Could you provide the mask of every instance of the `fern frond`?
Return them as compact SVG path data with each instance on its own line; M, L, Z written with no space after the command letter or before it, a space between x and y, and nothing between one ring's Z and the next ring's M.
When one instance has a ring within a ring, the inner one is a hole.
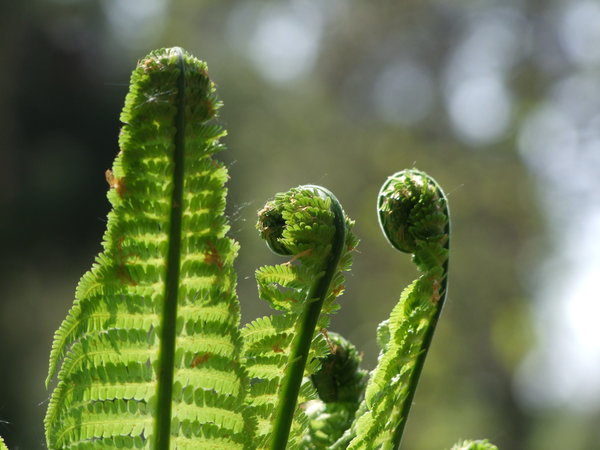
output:
M286 443L293 448L298 446L308 427L308 419L302 406L308 401L318 397L308 377L320 368L320 360L330 352L327 343L319 331L328 326L328 317L320 312L332 313L336 308L333 300L343 292L343 277L340 271L348 269L351 263L350 251L356 247L357 240L349 230L353 224L344 215L333 195L321 188L313 186L303 186L278 195L259 212L258 229L270 248L277 253L289 256L290 260L284 264L262 267L255 273L260 297L268 301L274 309L284 312L280 315L260 318L246 325L242 331L244 343L244 361L252 384L247 403L258 421L256 448L282 448ZM299 342L306 346L304 355L298 350ZM291 383L291 372L297 378ZM313 322L307 326L307 316Z
M449 236L449 217L446 198L437 183L424 173L416 170L407 170L398 173L388 179L380 191L379 204L380 223L389 242L397 249L414 254L412 259L423 274L402 292L400 300L385 323L378 329L378 338L381 348L378 364L370 376L361 410L348 433L340 439L340 443L351 439L348 449L359 449L398 448L419 377L446 295Z
M238 249L237 243L225 236L229 227L224 216L227 170L211 156L224 148L219 140L226 132L213 122L220 105L204 64L177 47L154 51L141 61L133 73L121 120L124 124L119 138L120 152L106 177L111 188L108 195L112 208L103 242L103 250L77 287L74 304L54 337L47 384L58 371L58 383L52 395L45 421L49 449L116 447L155 448L242 448L252 437L255 424L243 410L247 376L240 362L239 307L235 291L236 283L232 264Z

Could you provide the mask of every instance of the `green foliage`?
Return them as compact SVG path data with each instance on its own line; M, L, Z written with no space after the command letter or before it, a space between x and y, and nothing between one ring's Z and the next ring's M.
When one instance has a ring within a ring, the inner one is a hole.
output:
M231 447L241 447L253 424L241 411L245 393L246 374L240 364L239 307L235 292L235 278L232 265L239 246L225 235L228 229L224 214L226 169L211 156L224 147L218 140L225 132L212 122L219 105L205 65L177 48L155 51L139 63L133 74L121 119L124 124L119 140L121 150L107 178L112 188L108 196L113 208L109 215L102 252L79 283L73 307L55 335L51 354L48 381L62 362L45 420L49 448L127 445L142 446L154 440L170 439L181 448L209 439Z
M224 214L227 171L212 155L224 147L219 140L225 133L213 120L220 105L204 64L178 48L157 50L141 61L134 72L122 116L121 149L107 178L111 205L102 251L78 285L73 306L57 332L51 350L48 383L58 371L58 383L51 397L45 421L49 449L86 448L247 448L397 448L425 358L445 298L448 265L449 219L445 195L435 181L416 169L397 173L384 184L379 199L380 221L392 245L411 254L422 275L405 290L390 317L377 331L381 349L378 365L370 375L360 368L360 354L345 338L328 332L329 316L339 308L336 298L345 290L343 272L349 270L358 240L351 231L352 223L331 191L308 184L277 195L259 213L258 230L271 249L287 259L283 264L261 267L256 273L259 295L280 313L257 319L241 328L233 262L239 245L225 235L229 228Z
M381 189L378 202L379 218L384 233L392 245L399 250L413 254L413 260L423 274L403 291L399 301L387 321L381 324L378 330L378 340L381 350L377 366L372 373L366 388L364 403L360 408L361 414L343 439L344 444L351 437L348 449L384 448L398 448L418 380L446 294L449 235L449 216L446 199L441 189L428 175L416 170L407 170L398 173L389 178Z
M487 440L478 440L476 441L465 441L458 443L453 446L451 450L498 450L498 447L492 444Z
M309 432L305 437L304 445L308 448L328 448L335 443L350 426L355 416L357 408L363 396L368 376L368 372L360 368L361 356L355 346L338 334L332 332L327 334L327 340L332 352L321 360L321 369L310 377L319 397L319 400L313 400L306 405L306 413L310 420Z
M348 229L353 225L345 216L336 198L328 191L318 186L302 186L283 194L279 194L260 211L257 227L271 249L282 255L293 255L290 261L274 266L266 266L257 270L256 277L260 296L269 302L274 309L283 311L282 315L256 319L243 329L245 365L252 380L249 401L254 416L259 420L257 445L261 447L272 445L274 449L289 441L291 445L297 444L307 429L307 418L302 408L294 407L317 397L309 378L319 367L319 359L327 355L328 347L317 330L327 330L328 315L338 310L334 300L343 290L343 279L341 272L350 268L351 253L358 241ZM290 425L291 421L291 434L287 435Z

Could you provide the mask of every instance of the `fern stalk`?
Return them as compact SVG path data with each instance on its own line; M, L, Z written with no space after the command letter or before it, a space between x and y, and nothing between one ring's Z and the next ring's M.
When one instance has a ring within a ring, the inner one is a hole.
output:
M390 177L382 187L378 201L379 220L385 235L392 246L399 250L413 255L413 261L423 274L402 292L400 300L392 312L389 320L383 323L378 331L378 338L381 348L378 364L372 373L365 394L365 400L359 409L362 414L334 447L340 448L351 439L348 449L398 449L404 428L431 340L446 297L450 224L446 197L437 183L425 173L413 169L399 172Z
M400 409L391 420L397 423L391 440L393 449L399 448L406 422L411 408L418 383L447 294L448 252L450 241L450 224L447 200L441 188L431 177L417 170L407 170L394 174L382 187L379 197L379 219L382 228L391 245L401 251L413 253L418 268L425 273L425 279L432 284L431 296L428 300L432 310L430 318L427 322L418 353L408 381L408 391ZM398 239L393 233L404 227L404 239ZM407 203L411 212L397 211L399 204L401 211Z
M161 327L157 389L157 405L155 427L155 449L168 449L170 440L172 392L174 372L173 374L175 352L177 308L181 259L182 210L185 167L185 131L186 119L185 115L186 95L186 68L182 49L176 47L177 62L179 73L177 80L177 89L174 146L173 155L173 192L172 192L168 251L166 259L165 290L162 314Z
M345 218L340 203L332 193L324 188L316 186L305 186L310 189L314 188L319 195L330 199L333 216L333 225L335 229L329 255L324 264L324 272L314 283L310 291L303 311L299 320L298 333L292 342L291 351L280 391L278 405L275 416L271 449L276 450L285 449L288 438L302 379L311 344L324 301L329 291L331 283L338 266L343 251L346 238Z
M344 214L333 194L321 187L309 185L278 194L259 213L258 229L269 247L278 254L292 258L284 264L262 267L255 272L260 296L283 314L260 318L246 325L242 331L244 342L244 361L251 384L247 404L257 421L257 437L254 448L283 448L287 445L295 449L308 431L308 418L301 406L308 401L319 398L308 377L319 369L321 359L330 352L323 334L329 323L328 316L339 308L334 300L344 291L342 271L350 269L351 253L358 241L350 231L352 223Z

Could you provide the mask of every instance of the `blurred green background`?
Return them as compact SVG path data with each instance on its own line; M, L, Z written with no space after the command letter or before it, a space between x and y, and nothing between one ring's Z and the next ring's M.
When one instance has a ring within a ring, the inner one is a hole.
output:
M255 266L276 261L254 231L255 213L272 194L303 183L321 184L334 191L355 223L361 241L339 313L331 328L343 333L363 351L365 367L372 368L376 361L375 328L394 306L402 288L416 276L408 257L392 251L379 231L375 214L376 193L388 174L415 166L433 175L449 194L453 225L449 298L428 358L405 434L404 449L446 449L461 438L488 438L504 449L597 449L600 441L600 338L597 323L600 312L596 283L600 273L600 247L596 238L600 224L600 3L589 0L465 0L449 1L335 0L194 1L178 0L30 0L5 4L0 19L0 231L0 432L11 449L45 448L42 422L50 393L43 386L52 336L71 304L76 283L99 251L108 206L104 176L118 150L119 114L135 62L154 48L178 45L207 61L223 102L221 122L229 130L228 151L220 155L230 167L229 208L233 236L243 244L237 263L244 322L268 312L257 296L253 276Z

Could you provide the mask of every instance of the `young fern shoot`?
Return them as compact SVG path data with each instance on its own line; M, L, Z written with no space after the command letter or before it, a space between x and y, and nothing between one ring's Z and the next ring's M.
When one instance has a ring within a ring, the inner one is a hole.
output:
M325 188L308 184L277 195L259 213L257 228L271 250L288 258L283 264L260 267L256 272L259 295L281 314L259 318L241 328L233 262L239 245L226 235L229 228L225 213L227 169L213 155L223 149L220 140L226 133L215 121L220 104L204 64L178 47L156 50L140 61L133 74L121 119L120 151L111 170L106 172L111 206L102 252L78 284L74 303L53 339L47 383L57 377L44 422L48 449L142 448L155 450L182 449L301 449L398 449L420 373L447 293L449 215L445 195L435 181L419 170L400 171L388 179L381 189L378 202L379 220L389 242L397 249L411 254L422 275L404 290L389 319L380 325L377 338L381 348L377 367L369 375L359 367L361 356L354 346L337 334L328 332L329 318L339 307L336 300L344 291L343 272L349 270L358 241L351 230L354 222L347 218L335 196ZM466 441L455 448L494 450L486 441ZM0 450L7 448L0 437Z
M306 450L329 449L352 424L358 407L363 397L368 376L368 372L360 368L362 356L354 345L337 333L329 332L326 337L331 353L321 360L321 369L310 377L320 399L310 401L305 408L310 421L309 432L304 438L301 448Z
M113 208L109 214L102 252L78 285L74 304L56 334L51 352L48 382L58 370L58 383L52 395L45 420L48 449L133 447L163 450L170 448L245 448L253 432L252 421L244 414L245 374L240 364L239 306L235 290L236 280L232 264L239 245L226 236L228 225L224 213L227 171L212 155L223 149L220 139L226 132L214 122L220 104L204 63L178 48L156 50L140 61L132 75L130 88L121 117L120 151L107 178L111 187L108 196Z
M423 172L412 169L399 172L390 177L381 188L378 200L379 220L385 235L392 246L399 250L413 255L413 260L422 275L403 291L399 302L393 310L388 321L382 323L378 332L378 338L381 348L378 364L371 375L359 413L363 413L353 425L350 431L339 441L340 445L352 438L348 449L395 449L399 447L404 428L418 381L447 292L448 253L450 224L446 197L437 183Z
M271 303L272 308L283 311L282 315L260 318L250 323L241 331L244 342L244 361L251 383L248 403L258 421L256 448L284 449L288 443L293 449L307 431L307 418L299 405L317 396L306 376L318 370L319 360L328 353L327 344L318 332L328 326L327 316L338 308L333 302L343 290L342 270L348 270L351 260L349 252L356 246L356 239L348 230L352 223L345 216L339 203L332 193L322 187L307 185L279 194L259 212L258 229L270 248L278 254L291 257L285 264L261 267L256 275L260 296Z

